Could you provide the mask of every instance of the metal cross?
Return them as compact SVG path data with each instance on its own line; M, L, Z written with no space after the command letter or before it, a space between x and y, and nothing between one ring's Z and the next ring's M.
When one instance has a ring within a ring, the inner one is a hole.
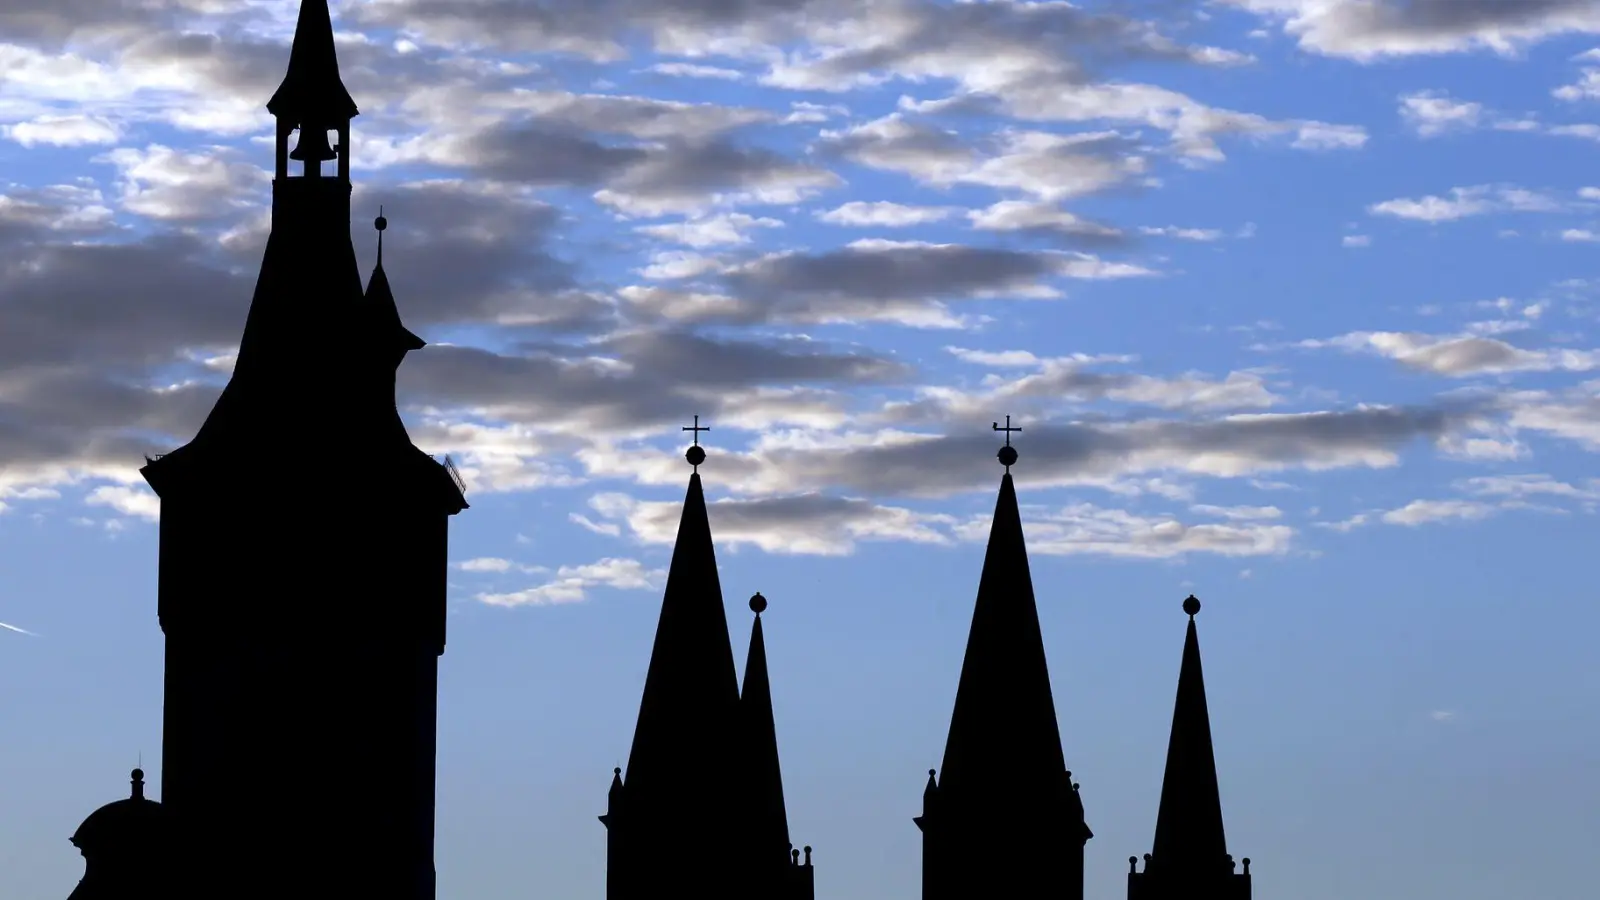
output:
M693 438L694 446L698 446L698 433L711 430L709 426L702 427L698 425L698 414L694 418L694 426L683 426L682 431L690 431L694 433Z
M1002 428L998 422L993 423L992 427L994 431L1005 433L1006 446L1010 447L1010 433L1023 431L1020 427L1012 427L1010 424L1010 416L1006 415L1006 425Z

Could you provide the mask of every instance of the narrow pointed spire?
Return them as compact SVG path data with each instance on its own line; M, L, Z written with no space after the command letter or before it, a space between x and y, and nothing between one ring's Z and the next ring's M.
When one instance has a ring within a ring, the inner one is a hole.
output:
M377 260L365 293L368 307L376 325L379 339L394 356L394 365L398 366L405 353L425 347L427 343L405 327L401 319L383 263L383 236L389 224L380 206L380 214L374 223L378 236Z
M330 128L340 121L352 119L358 115L358 109L340 76L330 11L327 0L302 0L286 76L266 107L274 116L290 119L299 124L314 123Z
M767 607L767 600L758 592L750 599L750 607L755 614L740 701L741 743L745 759L747 780L744 788L751 803L750 818L746 824L753 844L752 851L756 859L769 858L780 863L788 853L789 835L761 614Z
M725 777L723 754L731 747L738 712L739 689L700 474L691 474L667 579L659 621L626 775L631 802L643 792L666 790L669 783L689 782L689 791L704 787L693 783L698 777ZM691 460L696 466L704 460L704 450L696 446Z
M1008 470L1003 477L994 514L939 783L943 791L970 787L983 790L1029 777L1059 781L1065 765L1013 478ZM1007 467L1016 462L1014 449Z
M1191 595L1184 602L1184 610L1189 616L1181 664L1162 792L1149 869L1165 874L1207 875L1229 873L1231 864L1227 854L1222 811L1195 618L1201 607L1198 599Z

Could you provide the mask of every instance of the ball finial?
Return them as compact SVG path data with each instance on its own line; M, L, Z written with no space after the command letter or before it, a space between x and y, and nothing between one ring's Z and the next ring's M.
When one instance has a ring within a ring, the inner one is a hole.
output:
M694 445L689 448L685 455L686 459L692 466L697 467L705 461L707 455L704 449L698 445Z
M374 225L376 230L380 232L386 231L388 224L387 218L383 215L381 206L380 209L380 214L375 220Z
M758 615L765 611L768 606L768 602L760 592L756 592L749 600L749 606L752 611Z
M136 782L142 782L144 779L144 771L140 768L134 768L131 773L131 779Z
M621 767L614 767L614 776L620 776L622 771Z
M1201 602L1192 594L1183 601L1183 609L1185 613L1192 617L1198 614L1201 608Z
M1002 465L1008 468L1016 464L1018 457L1018 453L1015 448L1008 445L1003 447L998 451L997 456Z

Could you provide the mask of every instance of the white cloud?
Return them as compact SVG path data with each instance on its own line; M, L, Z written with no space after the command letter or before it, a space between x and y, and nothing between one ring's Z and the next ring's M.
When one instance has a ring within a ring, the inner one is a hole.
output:
M576 566L561 566L553 579L537 586L509 593L482 593L476 598L487 605L511 607L552 605L585 602L593 589L601 587L622 590L657 589L665 577L665 570L647 570L637 559L605 558L591 564Z
M945 220L958 210L950 207L911 206L887 201L851 201L833 209L817 213L817 219L835 225L861 227L906 227Z
M1450 520L1479 520L1492 515L1496 510L1495 506L1481 502L1461 500L1432 500L1418 499L1400 508L1384 512L1381 517L1385 523L1409 526L1415 526L1427 523Z
M1371 238L1367 235L1347 235L1342 237L1342 246L1349 248L1364 248L1371 245Z
M121 129L108 119L99 116L77 115L56 116L46 115L27 121L0 127L0 132L17 143L29 148L40 145L64 147L91 145L108 145L116 142L121 137Z
M1449 335L1391 332L1353 332L1333 339L1301 341L1298 346L1309 348L1333 347L1349 351L1370 352L1395 360L1409 367L1451 377L1468 377L1477 375L1540 371L1588 371L1600 366L1600 351L1563 349L1529 350L1516 347L1502 340L1477 334Z
M1457 130L1471 130L1483 123L1485 110L1481 103L1458 101L1439 91L1422 91L1400 96L1400 113L1403 120L1420 136L1429 137Z
M92 505L108 506L125 516L141 518L151 521L158 521L160 517L160 498L147 488L122 485L105 485L93 489L86 497L86 502Z
M1234 557L1287 554L1295 533L1291 527L1250 522L1222 524L1186 524L1169 515L1143 515L1081 502L1047 514L1025 509L1023 525L1030 553L1048 555L1088 554L1153 559L1181 557L1198 552ZM989 537L990 516L976 516L956 529L966 540L979 541Z
M1479 185L1452 188L1447 197L1428 195L1418 198L1398 198L1373 204L1368 207L1368 213L1434 223L1449 221L1496 212L1553 212L1561 209L1561 204L1544 194L1510 186Z

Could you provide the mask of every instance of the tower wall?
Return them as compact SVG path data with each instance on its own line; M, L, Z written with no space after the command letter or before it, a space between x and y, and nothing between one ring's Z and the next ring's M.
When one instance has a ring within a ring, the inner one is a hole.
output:
M369 490L332 510L311 509L284 483L259 490L214 490L164 495L161 528L160 614L167 645L163 796L191 863L183 867L202 884L237 884L240 897L304 895L309 872L320 885L358 895L427 900L435 896L433 859L438 658L443 648L448 514L398 496L386 502Z

